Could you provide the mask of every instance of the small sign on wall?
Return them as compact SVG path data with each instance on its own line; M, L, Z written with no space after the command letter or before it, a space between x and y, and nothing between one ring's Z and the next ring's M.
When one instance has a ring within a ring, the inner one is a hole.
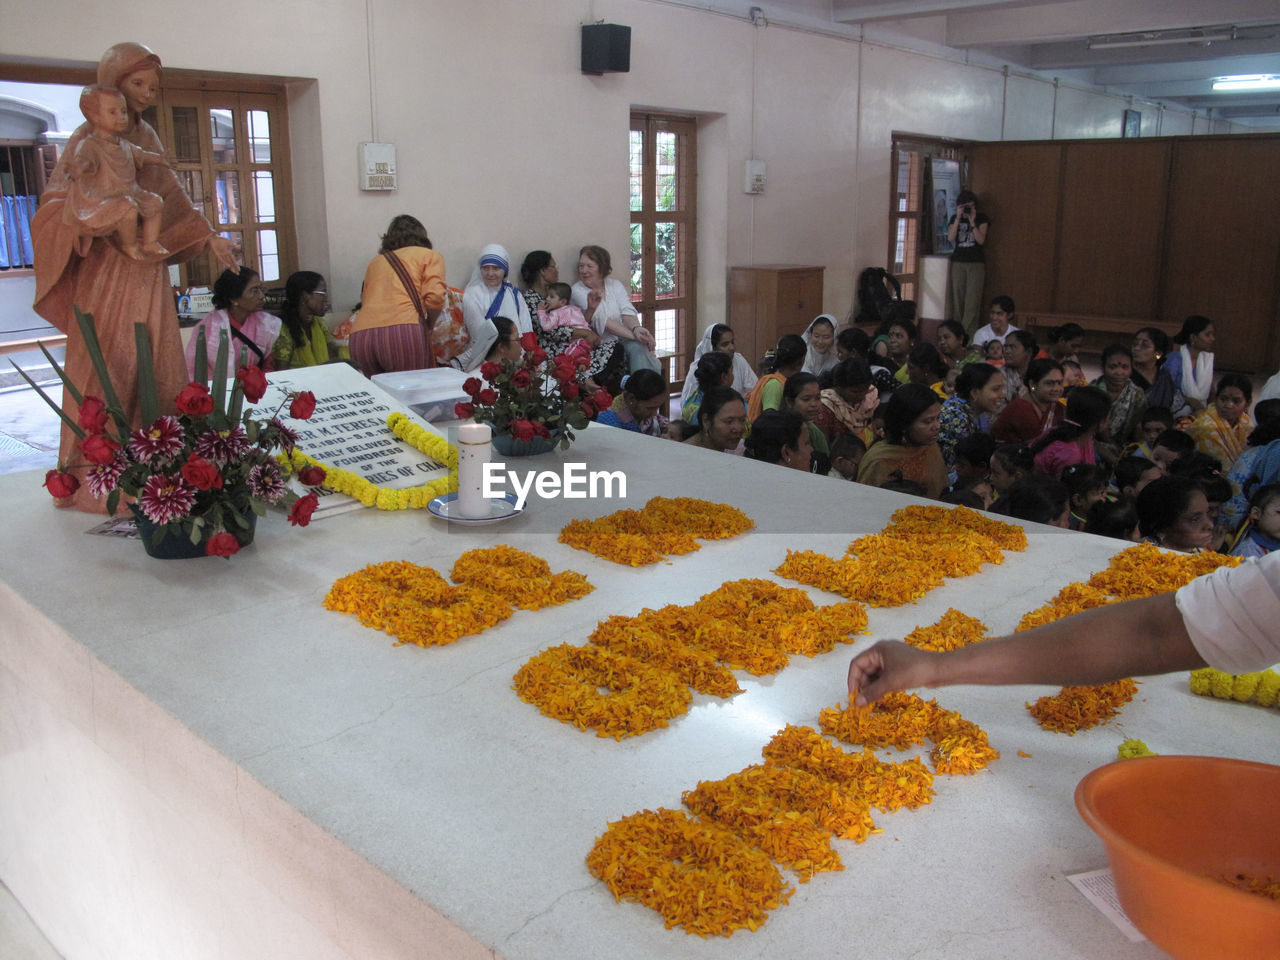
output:
M1141 112L1127 108L1123 113L1123 138L1137 138L1141 136Z
M397 189L395 145L390 143L362 142L359 146L359 189L366 191L384 191Z

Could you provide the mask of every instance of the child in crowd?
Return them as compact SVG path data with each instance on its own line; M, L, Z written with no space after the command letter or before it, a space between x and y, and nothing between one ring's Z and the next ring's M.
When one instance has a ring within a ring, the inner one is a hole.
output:
M130 115L124 97L117 88L105 86L86 86L82 91L78 105L93 131L78 144L68 167L69 185L66 212L89 236L116 235L125 254L134 259L166 257L170 252L158 242L164 202L160 196L139 186L137 173L147 165L172 166L166 157L140 148L121 136L130 126ZM138 219L142 220L142 241L138 240Z
M990 435L985 433L974 433L961 439L955 446L955 468L956 478L955 487L968 487L977 481L987 479L990 473L990 462L996 450L996 443Z
M998 339L990 339L983 347L986 362L994 366L1003 367L1005 362L1004 358L1003 341Z
M1082 530L1086 524L1090 509L1095 504L1104 498L1106 491L1106 479L1103 470L1094 464L1077 463L1066 467L1059 477L1069 491L1069 505L1070 509L1069 526L1071 530Z
M1019 519L1046 524L1064 529L1069 528L1069 491L1061 481L1043 476L1029 476L1016 482L994 504L991 512Z
M994 488L986 477L970 477L951 485L939 498L940 502L948 504L961 505L977 510L986 510L990 508L995 498Z
M830 470L830 451L826 436L814 421L822 408L818 377L802 371L789 376L784 384L781 410L797 413L804 421L812 450L813 472L825 474Z
M1034 468L1034 460L1028 448L1020 444L1002 444L996 447L990 458L988 475L998 498L1004 496L1016 482L1032 475Z
M1115 466L1112 485L1120 497L1134 498L1146 485L1164 475L1163 469L1156 463L1146 458L1137 456L1128 456L1120 459Z
M1083 528L1083 532L1134 542L1139 541L1138 519L1132 498L1123 497L1117 500L1102 499L1092 505Z
M1077 463L1095 464L1097 460L1094 438L1109 412L1111 402L1104 391L1091 387L1080 387L1068 393L1065 415L1061 423L1047 434L1031 444L1036 474L1057 478L1067 466Z
M1280 483L1272 483L1259 488L1251 498L1247 524L1244 534L1231 551L1232 556L1255 558L1264 556L1280 547Z
M1153 460L1154 446L1161 433L1174 428L1174 419L1171 409L1163 406L1153 406L1145 409L1139 423L1139 431L1134 443L1130 444L1122 453L1123 457L1134 456Z
M519 333L515 323L509 318L501 316L495 316L491 321L497 331L497 337L489 349L485 357L485 361L500 363L504 361L515 363L519 361L523 355L523 350L519 338Z
M715 386L731 386L733 379L733 365L731 356L719 351L712 351L701 356L692 375L697 385L683 404L681 410L681 418L684 423L692 425L698 423L698 413L704 396L708 390Z
M1177 463L1181 458L1189 456L1195 452L1195 440L1184 432L1170 427L1160 433L1151 449L1150 459L1162 468L1166 474L1172 473Z
M836 339L837 358L842 361L851 356L857 356L867 360L871 344L871 338L866 332L856 327L847 327L839 332Z
M571 328L573 338L566 352L576 361L590 362L591 340L598 338L587 322L581 309L570 303L572 288L566 283L548 283L545 298L538 306L537 318L542 330L549 332L559 328Z
M1066 360L1062 362L1064 374L1064 390L1087 385L1088 381L1084 374L1082 367L1077 361Z
M867 450L867 446L861 438L845 432L837 436L830 444L831 469L828 476L851 481L855 481L859 465Z

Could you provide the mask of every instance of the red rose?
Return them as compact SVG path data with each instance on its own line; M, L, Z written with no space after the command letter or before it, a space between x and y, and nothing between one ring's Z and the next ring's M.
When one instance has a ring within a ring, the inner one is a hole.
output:
M105 431L108 421L107 409L103 401L97 397L85 395L79 408L78 421L80 426L90 433L101 433Z
M81 449L87 459L91 462L98 465L107 465L112 463L115 457L115 453L120 449L120 445L105 434L98 433L88 436L81 441Z
M511 421L510 428L512 435L516 440L525 441L532 440L535 434L534 424L526 419L519 419Z
M578 398L580 391L580 387L578 383L570 379L561 386L561 393L565 400L573 400Z
M481 381L475 377L469 377L464 382L462 386L463 392L474 399L480 393L482 386Z
M545 424L536 421L533 425L534 432L536 436L546 439L550 439L551 435L550 431Z
M79 480L72 474L56 469L47 471L43 486L47 487L51 495L56 499L60 499L72 496L80 485Z
M582 401L580 405L583 414L589 418L594 418L596 413L596 409L589 399L587 399Z
M219 470L216 465L200 456L193 454L181 468L181 473L186 482L197 489L202 491L223 488L223 479Z
M206 544L206 556L229 557L237 553L241 545L234 535L226 531L222 531L210 537Z
M528 387L532 380L532 376L529 370L524 368L519 368L512 373L511 378L511 385L517 389L522 389Z
M310 465L299 471L298 477L301 483L307 486L317 486L323 483L326 478L326 472L323 467L316 465Z
M468 419L474 416L474 408L472 404L468 403L457 403L455 406L455 415L460 419Z
M499 375L501 369L498 363L491 361L487 361L480 366L480 372L484 379L491 382Z
M572 380L576 378L577 368L573 359L566 354L561 354L553 359L552 375L559 381L564 382Z
M190 382L178 395L175 402L180 413L195 416L204 416L210 414L213 410L213 402L208 387L202 383Z
M297 394L291 402L289 414L291 418L303 420L309 419L314 413L316 406L316 401L313 391L302 391Z
M591 396L591 401L596 408L602 410L607 409L612 405L613 397L608 391L602 388L595 391Z
M267 386L265 375L257 365L251 365L237 369L236 378L241 384L245 398L251 403L257 403L265 393Z
M526 351L531 351L537 347L537 337L535 333L531 331L523 334L520 338L521 347Z
M546 361L547 357L546 351L539 347L535 347L526 353L526 360L530 366L536 366L540 365Z
M310 522L312 515L318 504L318 497L316 493L312 492L300 498L294 503L290 511L289 518L290 525L307 526Z

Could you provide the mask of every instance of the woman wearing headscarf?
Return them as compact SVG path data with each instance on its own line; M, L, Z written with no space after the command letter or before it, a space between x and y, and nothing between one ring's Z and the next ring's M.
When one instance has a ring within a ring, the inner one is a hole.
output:
M465 372L479 367L497 336L497 331L491 321L493 317L503 316L513 321L519 334L534 332L526 300L509 281L509 256L507 250L499 244L488 244L482 249L479 261L463 294L463 316L471 342L470 348L456 360L456 364Z
M818 316L811 322L802 335L807 347L807 351L803 371L821 377L823 373L835 367L839 361L836 346L836 319L830 315L824 314Z
M745 397L749 394L758 381L758 377L744 357L736 352L733 329L726 324L714 323L707 326L701 340L696 347L691 370L696 369L698 362L703 355L710 352L721 352L729 355L733 376L732 387ZM681 399L681 404L686 403L697 387L696 378L687 375Z
M1214 350L1216 338L1213 322L1204 316L1194 315L1185 319L1179 332L1173 339L1179 348L1165 356L1163 369L1183 397L1183 406L1174 408L1175 417L1195 416L1209 404L1214 378Z
M69 188L68 168L78 146L92 131L88 122L77 128L63 150L32 222L36 288L33 309L68 337L64 370L82 394L101 396L102 390L75 318L75 307L93 316L102 351L125 416L135 425L138 421L136 323L146 323L161 412L171 412L174 399L188 381L172 291L165 266L210 252L226 269L237 270L234 244L218 235L185 195L172 169L162 165L148 165L137 172L138 186L163 198L159 242L170 253L134 259L121 251L113 237L87 237L63 217ZM147 47L137 43L119 43L108 49L98 65L97 84L119 89L126 99L129 124L122 137L143 150L163 154L165 150L153 128L140 116L155 100L161 77L161 59ZM88 485L82 484L74 496L59 504L93 512L105 512L105 499L97 499ZM58 462L69 465L82 459L77 452L78 436L64 425ZM73 423L77 421L79 406L70 394L64 394L63 410Z

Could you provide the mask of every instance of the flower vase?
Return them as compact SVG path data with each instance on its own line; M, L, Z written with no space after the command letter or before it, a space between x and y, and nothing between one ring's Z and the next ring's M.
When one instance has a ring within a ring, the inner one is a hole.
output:
M158 526L151 521L133 504L129 504L130 508L134 515L136 526L144 549L149 556L158 559L186 559L206 556L206 539L194 544L186 534L164 534L157 543L154 536ZM251 511L248 514L248 531L231 531L242 547L252 544L256 526L257 515Z
M514 438L509 432L499 432L495 430L492 436L492 445L495 451L506 457L518 457L538 455L548 453L555 449L561 439L559 430L553 432L551 438L534 437L530 440L524 441Z

